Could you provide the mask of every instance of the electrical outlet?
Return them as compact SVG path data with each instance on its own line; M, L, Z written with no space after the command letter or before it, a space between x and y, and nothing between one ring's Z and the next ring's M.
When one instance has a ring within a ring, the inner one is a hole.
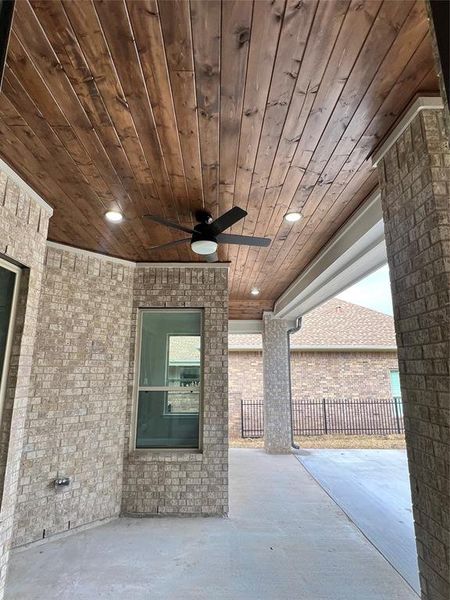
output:
M69 485L70 483L70 478L68 477L57 477L54 481L55 488L60 489L58 488L70 486Z

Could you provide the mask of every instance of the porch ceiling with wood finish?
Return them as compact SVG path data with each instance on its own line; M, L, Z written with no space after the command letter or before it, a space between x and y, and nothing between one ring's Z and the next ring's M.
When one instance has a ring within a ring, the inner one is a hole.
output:
M17 0L0 103L0 156L55 208L48 237L52 240L137 261L196 261L188 245L158 253L147 248L184 236L140 217L151 212L192 226L194 209L205 207L216 217L236 204L248 211L248 216L230 231L273 238L270 248L220 247L220 260L231 260L230 317L235 318L259 318L262 309L268 309L377 184L376 172L371 169L370 155L417 93L439 93L424 0L247 0L114 0ZM113 225L104 220L106 210L123 210L125 223ZM300 211L304 219L291 225L282 219L287 211ZM261 295L255 301L249 293L252 286L261 288Z

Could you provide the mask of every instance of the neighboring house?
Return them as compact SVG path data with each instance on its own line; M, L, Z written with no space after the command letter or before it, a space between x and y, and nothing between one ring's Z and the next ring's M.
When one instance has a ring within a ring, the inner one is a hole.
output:
M301 330L291 336L291 361L292 401L330 399L368 400L400 397L397 355L393 317L338 299L332 299L306 315L302 320ZM241 437L241 401L259 403L263 402L262 335L229 335L229 425L230 437Z

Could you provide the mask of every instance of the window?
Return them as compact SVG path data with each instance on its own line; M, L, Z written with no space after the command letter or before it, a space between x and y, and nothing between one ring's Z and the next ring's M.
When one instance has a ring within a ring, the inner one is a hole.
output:
M390 377L391 393L395 403L397 407L398 413L401 417L403 414L403 407L402 403L400 381L399 374L399 370L390 370Z
M146 309L139 312L138 375L137 422L136 431L136 448L199 448L200 411L202 374L202 310Z
M391 392L393 397L396 398L401 398L401 392L399 375L399 371L397 370L391 370L390 373Z
M15 306L17 298L20 273L20 269L0 258L0 409L2 405L6 387L6 380L8 372L12 338L12 334L15 312Z

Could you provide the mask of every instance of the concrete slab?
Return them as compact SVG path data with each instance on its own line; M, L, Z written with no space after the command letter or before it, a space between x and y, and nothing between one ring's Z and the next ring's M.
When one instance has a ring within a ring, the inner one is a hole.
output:
M214 600L363 600L418 600L414 592L312 478L293 456L273 456L256 449L234 449L230 451L231 467L231 511L229 519L201 518L122 519L62 539L14 553L8 580L7 600Z
M420 593L416 547L412 513L410 486L406 451L382 449L378 450L330 450L315 449L302 451L297 457L306 468L385 557L401 574L416 591Z

